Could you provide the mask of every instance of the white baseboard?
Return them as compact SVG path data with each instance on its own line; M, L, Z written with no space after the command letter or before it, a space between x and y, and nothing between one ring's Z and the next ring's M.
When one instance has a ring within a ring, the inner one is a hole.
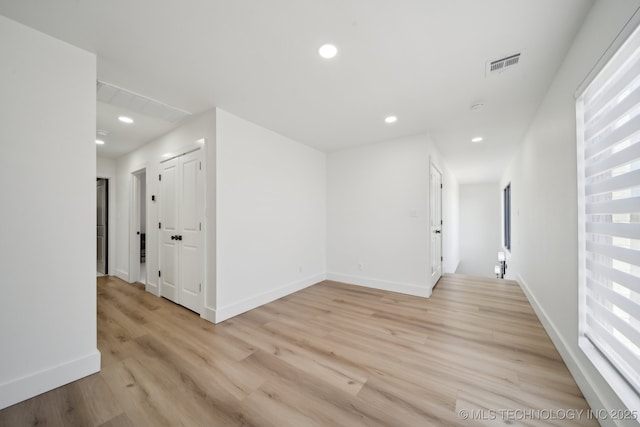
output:
M520 286L559 353L590 406L595 409L601 408L608 409L613 409L604 404L605 400L591 379L585 366L575 352L559 332L556 326L530 289L526 281L518 273L516 280ZM601 419L600 422L602 426L615 426L622 425L611 419ZM576 335L576 343L578 338Z
M216 323L216 310L205 306L203 309L202 313L200 314L202 318L212 323Z
M117 277L128 283L130 283L129 279L129 275L128 272L125 271L120 269L116 269L115 273L116 277Z
M430 297L432 293L432 286L425 286L423 287L418 285L385 281L371 278L335 273L327 273L327 280L330 280L366 287L400 293L416 296L425 297Z
M456 271L460 264L460 260L457 260L454 264L454 269L453 267L452 271L446 271L446 270L443 272L451 274L455 274Z
M74 360L37 372L28 375L0 385L0 410L25 400L100 371L100 353L97 349L88 355L78 359Z
M325 274L315 275L270 291L254 296L245 299L218 309L217 310L205 309L203 313L206 320L213 314L216 324L230 318L293 293L320 282L326 279Z
M145 285L145 290L150 293L156 296L159 296L159 288L157 284L151 283L147 282Z

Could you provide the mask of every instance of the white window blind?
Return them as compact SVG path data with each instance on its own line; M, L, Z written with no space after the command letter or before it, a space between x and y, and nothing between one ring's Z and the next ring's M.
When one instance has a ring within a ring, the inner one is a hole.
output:
M624 379L632 392L640 396L640 29L638 27L577 99L580 231L581 333Z

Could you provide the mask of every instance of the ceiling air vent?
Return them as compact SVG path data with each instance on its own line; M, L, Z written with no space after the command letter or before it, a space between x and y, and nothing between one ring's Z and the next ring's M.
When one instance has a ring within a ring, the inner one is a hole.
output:
M97 101L121 107L145 115L173 123L179 122L191 115L191 113L138 94L102 81L97 81Z
M516 53L499 59L487 62L486 73L487 76L501 73L507 70L516 66L520 63L521 53Z

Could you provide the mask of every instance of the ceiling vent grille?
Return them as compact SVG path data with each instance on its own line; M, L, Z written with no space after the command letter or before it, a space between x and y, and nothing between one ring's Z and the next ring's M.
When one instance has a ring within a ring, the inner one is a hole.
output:
M143 96L104 82L97 80L97 101L123 108L148 116L174 123L179 122L191 115L191 113Z
M503 58L487 62L486 74L487 76L495 74L499 74L505 71L510 68L517 66L520 62L521 57L521 53L515 53L517 54L510 55Z

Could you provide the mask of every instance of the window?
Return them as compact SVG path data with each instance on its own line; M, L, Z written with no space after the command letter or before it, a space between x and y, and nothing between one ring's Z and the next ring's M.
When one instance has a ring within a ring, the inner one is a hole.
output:
M507 250L511 250L511 188L509 183L503 190L503 223L504 232L503 230L504 238L504 246Z
M640 407L640 27L636 29L577 98L579 208L580 346L599 371L629 408Z

